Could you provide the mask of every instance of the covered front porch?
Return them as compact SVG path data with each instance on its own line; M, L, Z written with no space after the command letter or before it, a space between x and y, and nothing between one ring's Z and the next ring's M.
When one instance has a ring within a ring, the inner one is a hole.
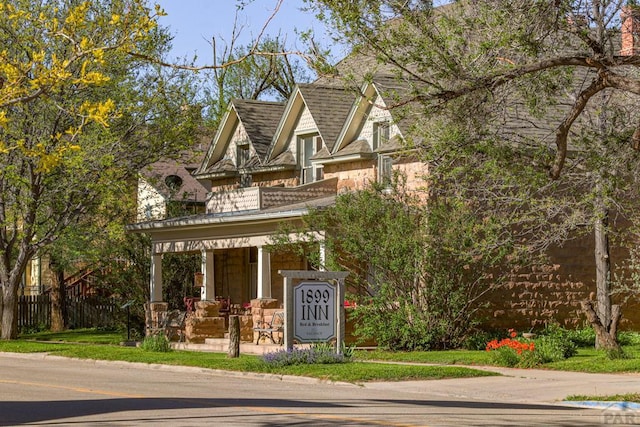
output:
M149 233L152 240L150 284L150 299L147 305L147 331L159 329L171 310L184 310L184 332L177 340L190 344L204 344L207 339L223 338L228 329L228 315L240 316L241 341L255 344L257 335L254 326L263 321L268 321L275 311L282 310L283 298L283 278L277 272L281 270L305 270L310 268L307 259L291 253L281 252L273 253L269 251L272 236L278 232L281 223L285 222L293 226L298 225L311 204L315 206L332 203L333 198L322 198L297 207L289 205L287 210L273 210L231 215L204 215L131 225L132 231ZM171 253L200 255L201 265L194 281L200 293L182 307L170 307L163 297L163 256ZM324 248L321 243L317 248L324 259Z

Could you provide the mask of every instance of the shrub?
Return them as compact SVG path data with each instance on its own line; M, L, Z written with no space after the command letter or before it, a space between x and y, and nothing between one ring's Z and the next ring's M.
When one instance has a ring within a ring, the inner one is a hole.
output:
M595 346L595 342L596 338L595 332L592 327L589 326L574 330L568 330L567 333L568 338L578 347L591 347Z
M326 364L345 363L350 361L353 353L353 349L349 348L341 354L337 354L334 347L328 344L316 344L310 348L286 350L281 350L264 354L262 359L267 365L275 367L281 367L293 365L308 364Z
M555 323L551 323L546 326L536 341L545 347L546 357L553 357L552 361L565 359L574 356L577 351L577 346L573 339L579 337L579 335L561 327Z
M637 332L627 331L623 331L618 334L618 341L620 345L640 345L640 334Z
M575 344L569 340L564 340L556 336L548 335L547 336L543 335L535 340L536 348L536 352L538 356L538 364L548 363L563 360L575 355L577 350Z
M171 347L169 341L165 336L161 334L151 335L144 338L141 348L147 351L160 352L167 352L171 351Z
M505 337L504 332L500 331L479 331L469 335L465 338L463 342L462 347L467 350L485 350L488 342L495 340L498 340Z

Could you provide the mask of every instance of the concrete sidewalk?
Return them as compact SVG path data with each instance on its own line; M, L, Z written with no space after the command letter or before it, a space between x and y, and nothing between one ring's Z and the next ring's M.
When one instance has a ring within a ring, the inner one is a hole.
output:
M571 395L609 395L633 393L640 393L640 374L595 374L575 372L532 369L518 369L482 366L469 366L470 368L500 373L503 376L453 379L430 381L416 381L396 383L367 383L363 387L393 391L400 390L442 397L451 397L498 402L525 403L564 404L598 408L610 408L613 402L583 402L567 403L562 400ZM640 405L630 404L625 409L640 410Z

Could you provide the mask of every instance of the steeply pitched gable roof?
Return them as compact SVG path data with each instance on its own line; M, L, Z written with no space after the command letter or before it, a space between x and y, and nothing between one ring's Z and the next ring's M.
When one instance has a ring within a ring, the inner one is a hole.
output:
M340 88L328 86L323 86L312 84L299 84L300 92L318 128L318 130L328 150L332 151L344 123L356 97L355 93Z
M246 100L234 99L232 103L237 113L240 120L244 126L250 141L261 160L264 160L266 153L267 153L278 124L284 111L285 103L268 102L252 100Z
M218 163L223 159L237 126L241 123L244 127L251 144L262 161L267 153L271 142L272 137L283 113L285 104L281 103L253 100L242 100L234 99L230 103L204 158L202 163L196 172L199 176L207 173Z
M337 141L341 129L356 98L355 93L338 87L313 84L298 84L294 90L288 101L282 118L275 133L272 145L267 156L268 159L276 158L287 148L287 144L297 122L305 107L307 108L314 121L327 149L332 150Z

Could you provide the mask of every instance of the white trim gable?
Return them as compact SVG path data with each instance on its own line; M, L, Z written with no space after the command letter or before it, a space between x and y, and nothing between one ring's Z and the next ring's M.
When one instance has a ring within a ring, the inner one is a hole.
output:
M335 154L352 142L358 139L357 137L359 134L372 106L371 98L379 96L373 85L374 84L366 83L361 89L362 95L359 96L352 108L334 147L332 154Z
M227 152L228 145L240 121L232 102L231 101L225 114L222 119L205 157L202 164L195 173L195 175L205 173L207 169L219 161L222 160Z
M293 130L297 124L301 109L305 106L299 87L297 85L289 98L284 113L277 128L270 148L266 158L267 163L280 155L287 150L290 146L291 139L293 134Z

